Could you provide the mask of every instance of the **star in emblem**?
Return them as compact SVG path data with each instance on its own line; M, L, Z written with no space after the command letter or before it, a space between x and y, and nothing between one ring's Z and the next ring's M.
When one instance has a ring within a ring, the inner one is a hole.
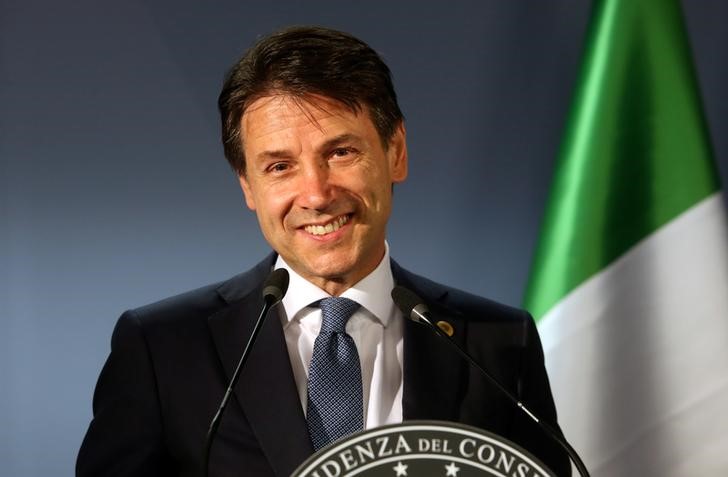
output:
M409 475L407 473L407 468L408 466L403 464L400 462L398 462L397 466L393 467L393 469L396 473L397 477L405 476Z
M449 463L451 464L445 466L446 473L446 477L457 477L457 473L459 472L460 468L455 465L454 462Z

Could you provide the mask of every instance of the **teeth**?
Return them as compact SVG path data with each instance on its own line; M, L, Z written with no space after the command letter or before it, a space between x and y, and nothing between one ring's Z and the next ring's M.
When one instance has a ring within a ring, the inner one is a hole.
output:
M340 217L325 225L309 225L304 228L308 233L319 236L331 233L337 230L346 223L348 222L348 216L345 215Z

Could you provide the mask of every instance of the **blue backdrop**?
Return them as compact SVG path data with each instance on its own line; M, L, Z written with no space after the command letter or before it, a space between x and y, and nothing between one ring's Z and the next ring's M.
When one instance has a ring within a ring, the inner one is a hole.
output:
M0 416L0 467L4 476L72 476L75 455L90 418L92 389L107 353L113 324L123 310L233 275L257 262L268 250L224 160L219 139L216 99L224 72L256 37L284 25L314 23L350 31L373 45L390 63L408 125L411 170L408 182L398 187L389 238L394 256L408 268L450 284L512 304L519 303L576 74L590 6L584 0L415 2L270 1L250 5L237 1L200 2L163 0L93 1L3 0L0 4ZM723 182L728 180L728 4L723 1L684 2Z

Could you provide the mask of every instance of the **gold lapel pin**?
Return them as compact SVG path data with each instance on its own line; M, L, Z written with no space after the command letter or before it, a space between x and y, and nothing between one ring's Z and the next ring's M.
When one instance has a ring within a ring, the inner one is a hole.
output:
M442 331L450 337L452 337L454 333L454 329L451 324L445 321L438 321L436 324L441 331Z

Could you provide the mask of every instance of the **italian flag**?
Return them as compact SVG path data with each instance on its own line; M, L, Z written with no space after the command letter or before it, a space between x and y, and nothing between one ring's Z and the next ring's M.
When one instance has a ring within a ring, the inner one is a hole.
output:
M728 476L728 227L680 7L676 0L606 0L595 2L583 64L560 153L524 304L537 319L560 421L566 437L580 453L593 476Z

